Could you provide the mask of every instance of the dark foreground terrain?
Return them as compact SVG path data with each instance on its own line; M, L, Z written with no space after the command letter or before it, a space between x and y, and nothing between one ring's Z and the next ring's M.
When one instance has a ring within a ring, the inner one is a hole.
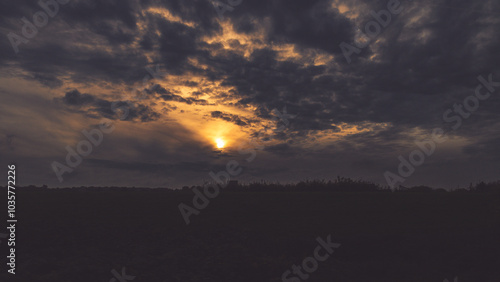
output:
M132 281L222 281L241 282L282 281L281 276L286 270L312 256L318 244L316 237L326 239L331 234L332 241L341 245L304 280L293 279L288 281L385 281L419 281L440 282L458 277L458 281L500 281L500 203L498 195L466 193L373 193L283 192L238 192L224 191L186 225L178 209L180 201L192 206L193 194L189 191L178 192L160 191L94 191L46 190L25 192L17 190L17 233L16 276L6 273L7 242L3 238L0 247L2 252L0 281L60 282L67 281L117 281L111 271L121 272L124 266L127 275L136 276ZM2 223L7 219L2 211Z

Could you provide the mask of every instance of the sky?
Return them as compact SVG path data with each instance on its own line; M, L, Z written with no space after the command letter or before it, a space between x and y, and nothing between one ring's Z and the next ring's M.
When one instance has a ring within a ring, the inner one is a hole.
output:
M180 187L230 179L247 182L264 180L285 183L342 176L371 181L384 185L424 185L447 188L466 187L472 182L498 180L500 157L500 35L500 2L495 0L457 1L271 0L232 0L217 2L205 0L134 1L21 0L0 2L0 166L16 163L18 184L57 187L92 186Z

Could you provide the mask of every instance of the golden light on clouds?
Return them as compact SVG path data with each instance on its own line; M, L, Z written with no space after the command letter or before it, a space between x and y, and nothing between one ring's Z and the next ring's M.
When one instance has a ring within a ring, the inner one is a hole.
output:
M181 23L182 24L191 27L196 27L195 23L183 20L181 17L174 15L167 9L162 7L151 7L146 10L146 12L159 15L171 22Z
M360 16L360 12L361 8L363 5L359 3L354 4L349 2L336 0L337 1L332 2L331 6L333 9L337 9L339 13L348 18L352 20L356 19Z
M235 29L234 25L228 21L220 22L222 30L219 34L213 35L209 35L202 37L202 41L208 44L221 44L224 48L220 50L209 50L213 56L218 54L222 54L229 50L233 52L237 53L243 56L248 59L254 50L266 47L266 44L257 42L265 42L265 33L264 29L261 25L257 25L258 29L257 31L252 33L253 34L238 33Z

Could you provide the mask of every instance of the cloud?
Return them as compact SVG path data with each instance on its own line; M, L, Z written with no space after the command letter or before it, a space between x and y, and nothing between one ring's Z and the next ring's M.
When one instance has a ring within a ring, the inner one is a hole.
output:
M82 108L87 105L86 109L81 109L81 111L91 117L97 118L100 117L112 119L119 119L127 121L135 121L148 122L158 120L161 116L161 114L156 112L148 106L138 103L135 104L128 101L117 101L113 102L104 99L100 99L90 94L81 94L78 90L74 89L74 90L67 92L64 97L56 100L57 101L61 100L64 104L78 108Z
M93 103L95 100L93 96L89 94L82 94L77 90L75 89L71 91L66 93L64 97L62 99L65 104L75 106L80 106Z
M247 126L249 122L248 120L244 121L239 116L231 114L220 112L222 111L212 111L211 113L211 117L216 118L217 118L231 122L239 126Z

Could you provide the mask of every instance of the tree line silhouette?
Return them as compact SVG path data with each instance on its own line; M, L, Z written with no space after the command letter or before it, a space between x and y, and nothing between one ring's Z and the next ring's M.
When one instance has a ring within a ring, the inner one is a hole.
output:
M315 192L374 192L389 193L444 193L448 192L459 193L500 193L500 181L488 182L482 181L473 185L472 183L466 188L460 188L449 190L441 188L434 188L427 186L422 186L406 187L401 185L394 189L371 182L363 180L355 180L351 178L343 177L338 176L335 180L307 180L294 183L283 184L279 182L267 182L262 180L257 182L243 183L233 180L224 185L218 185L223 190L241 192L302 192L306 191ZM26 191L62 190L81 191L130 191L139 190L179 192L189 191L195 187L201 189L203 186L185 186L181 189L177 189L161 187L154 188L148 187L124 187L110 186L102 187L88 186L57 188L51 188L46 185L40 187L31 185L17 188ZM216 183L205 183L204 186L214 186Z

